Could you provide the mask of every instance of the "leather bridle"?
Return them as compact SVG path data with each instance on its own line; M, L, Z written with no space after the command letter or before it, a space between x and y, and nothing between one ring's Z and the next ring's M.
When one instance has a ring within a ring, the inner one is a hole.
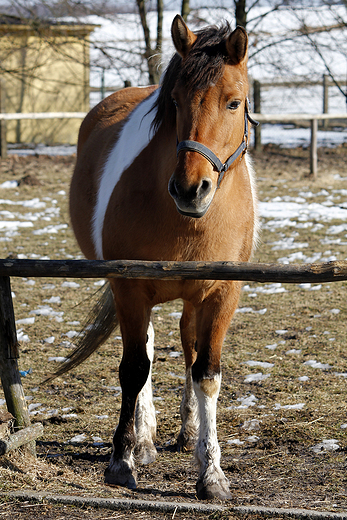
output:
M248 126L248 122L255 126L260 124L252 118L249 113L249 101L246 97L245 107L244 128L243 140L240 145L234 153L223 164L220 160L207 146L199 142L191 140L185 140L178 143L177 148L177 155L183 150L193 151L199 153L204 157L212 164L219 174L217 182L217 189L219 187L224 175L234 161L242 154L246 153L248 145L248 137L249 131Z

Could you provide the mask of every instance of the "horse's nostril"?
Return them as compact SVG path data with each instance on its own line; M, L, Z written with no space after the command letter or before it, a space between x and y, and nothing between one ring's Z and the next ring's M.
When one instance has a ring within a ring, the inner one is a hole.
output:
M210 192L212 188L212 181L209 179L203 179L200 185L199 191L202 197L203 197L207 196Z
M168 186L168 190L170 194L173 198L177 198L178 194L177 188L175 180L171 177Z

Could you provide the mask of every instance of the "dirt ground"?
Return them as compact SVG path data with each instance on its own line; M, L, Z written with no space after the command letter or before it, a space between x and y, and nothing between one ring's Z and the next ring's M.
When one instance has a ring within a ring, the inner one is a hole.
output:
M260 284L249 283L243 292L239 307L253 310L236 313L225 341L222 363L223 379L217 417L218 435L222 452L222 467L230 481L234 505L253 505L341 512L347 510L346 443L347 404L346 399L347 366L346 337L346 281L308 288L283 283L277 290L259 291ZM71 495L174 501L196 501L195 484L197 473L192 453L176 453L175 442L180 426L179 410L184 374L178 329L181 302L172 302L153 309L156 354L153 377L155 403L157 411L157 460L149 466L139 466L137 491L105 486L103 476L111 451L111 442L120 407L118 372L121 350L119 331L81 367L48 385L39 385L47 374L57 366L51 358L68 355L73 337L69 332L78 330L100 289L95 280L74 280L75 287L61 279L32 279L12 278L16 321L35 316L34 323L16 323L21 335L19 369L30 372L22 379L33 421L44 422L44 434L37 444L38 459L34 461L17 452L0 459L0 492L24 489ZM80 258L70 226L66 195L75 157L11 156L0 163L1 173L0 183L9 180L20 181L17 189L0 189L0 220L32 221L32 227L19 227L13 232L0 231L0 257L39 258ZM304 197L327 207L346 208L346 172L347 146L320 150L318 180L310 180L308 150L279 148L268 144L261 153L253 154L260 201ZM346 230L334 235L330 228L341 225L341 219L322 221L312 215L311 227L288 225L280 228L272 227L270 220L264 217L260 243L253 261L274 262L294 251L303 251L307 257L321 251L320 262L333 255L340 260L346 259ZM4 497L0 499L0 515L11 520L17 518L78 519L83 518L174 518L163 513L94 511L67 506L25 503ZM268 376L262 380L246 383L247 376L261 372ZM207 517L198 513L190 515L176 512L175 519ZM216 513L209 518L235 518L231 513ZM278 243L288 240L291 251L280 249ZM321 362L325 370L306 363L310 360ZM335 448L329 449L323 440L335 440ZM249 360L255 360L266 365L250 365ZM41 310L46 306L52 309L48 314ZM322 442L322 449L312 450ZM34 199L43 206L34 206Z

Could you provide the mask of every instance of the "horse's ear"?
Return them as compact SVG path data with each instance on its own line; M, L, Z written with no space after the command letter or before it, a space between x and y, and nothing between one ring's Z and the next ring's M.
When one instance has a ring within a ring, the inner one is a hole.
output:
M247 54L248 44L248 37L246 32L244 28L238 25L236 28L230 35L226 41L226 49L232 63L236 65L237 64L244 60Z
M172 23L171 32L173 42L177 51L183 59L187 56L191 48L197 37L192 31L188 28L183 19L180 15L176 15Z

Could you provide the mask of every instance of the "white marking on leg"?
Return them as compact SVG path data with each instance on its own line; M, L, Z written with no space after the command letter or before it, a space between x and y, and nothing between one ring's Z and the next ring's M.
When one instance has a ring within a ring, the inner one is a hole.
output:
M154 354L154 330L151 321L148 328L148 338L146 346L147 354L151 364L147 380L138 397L135 415L135 428L137 440L137 444L136 453L142 463L145 464L153 461L156 455L156 450L154 445L154 441L156 436L156 419L155 410L153 402L152 381L152 365Z
M198 403L193 386L191 367L186 370L186 379L180 408L180 412L182 423L181 431L178 437L178 442L179 448L188 447L196 444L198 428L199 428L199 418Z
M108 157L101 175L96 204L94 209L92 234L94 246L98 259L103 259L102 234L104 219L108 204L113 191L122 174L149 143L155 134L151 126L155 115L155 111L151 111L159 93L159 87L155 92L139 104L133 111L125 122L118 139Z
M218 489L226 495L228 494L228 482L220 466L220 449L217 438L216 415L216 409L221 381L220 374L211 379L204 379L198 382L194 382L194 387L197 397L199 405L200 423L199 437L196 448L196 457L200 466L200 472L198 482L201 487Z

